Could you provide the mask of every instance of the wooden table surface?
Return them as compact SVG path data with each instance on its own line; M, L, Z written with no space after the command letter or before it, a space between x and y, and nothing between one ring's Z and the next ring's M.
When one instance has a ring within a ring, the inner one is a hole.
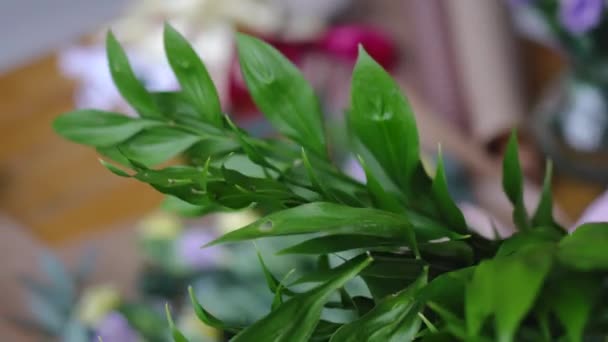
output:
M155 207L160 202L161 196L147 186L132 180L116 177L101 166L94 150L64 140L55 134L51 127L51 121L61 113L72 109L73 83L61 77L56 68L56 59L51 56L0 77L0 210L33 231L34 235L51 244L73 239L87 233L103 230L132 220Z

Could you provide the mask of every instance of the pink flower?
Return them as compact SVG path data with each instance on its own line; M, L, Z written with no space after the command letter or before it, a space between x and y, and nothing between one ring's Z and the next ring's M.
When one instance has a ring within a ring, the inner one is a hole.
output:
M355 62L358 55L358 47L360 43L370 55L380 64L385 68L389 69L393 67L397 60L397 53L395 44L386 34L376 29L360 25L345 25L330 28L321 39L318 44L321 49L336 57L341 58L349 62Z
M570 229L572 230L581 225L585 223L598 222L608 222L608 190L588 206L575 225Z

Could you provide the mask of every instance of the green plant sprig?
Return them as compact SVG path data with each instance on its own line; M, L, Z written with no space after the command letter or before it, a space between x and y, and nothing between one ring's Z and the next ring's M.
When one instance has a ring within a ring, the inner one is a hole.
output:
M138 118L93 110L80 110L62 115L54 123L55 130L67 139L93 147L117 165L102 161L103 165L118 176L135 178L170 196L174 207L184 204L200 213L258 206L268 215L257 221L218 238L211 245L298 234L309 238L278 253L318 255L320 267L291 283L279 282L262 261L262 267L274 298L271 313L248 327L231 327L204 309L191 291L191 297L196 313L205 324L234 333L234 341L438 341L449 340L484 341L540 341L560 338L580 342L583 337L608 335L608 292L604 284L608 267L608 224L586 224L569 236L552 216L551 167L549 163L538 209L530 216L523 204L523 177L519 163L516 133L511 136L503 164L503 189L513 205L513 221L519 232L506 240L487 240L472 231L449 193L441 153L434 178L429 176L421 165L417 130L412 110L395 81L361 48L353 74L350 105L346 120L354 152L367 176L364 184L349 177L334 165L329 155L322 114L314 91L295 66L268 44L243 34L236 37L242 75L257 107L284 138L276 139L254 137L234 124L222 109L214 86L203 64L185 39L168 25L164 36L167 58L182 88L179 92L151 93L144 88L131 70L126 55L112 34L108 34L107 46L111 75L123 97L139 114ZM331 322L320 318L327 307L352 311L356 318L349 322ZM359 276L370 290L368 295L351 296L344 284ZM182 153L187 156L187 164L155 168ZM328 254L342 257L343 263L332 268L327 263ZM303 283L318 284L308 291L298 292L296 286ZM184 336L172 326L178 341ZM341 296L339 301L330 300L336 292ZM573 292L564 291L562 285L574 288Z

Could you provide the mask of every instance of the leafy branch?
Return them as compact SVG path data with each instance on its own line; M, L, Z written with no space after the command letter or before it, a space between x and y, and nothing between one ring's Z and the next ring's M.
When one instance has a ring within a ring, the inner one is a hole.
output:
M269 288L275 297L270 314L248 327L230 327L204 309L194 296L190 296L198 316L206 324L235 333L234 341L344 341L463 340L538 341L564 336L578 342L583 335L606 334L607 307L595 304L608 297L606 289L600 287L608 269L606 224L584 226L569 236L552 218L551 169L549 164L542 196L536 212L529 216L523 205L523 179L518 158L516 133L511 136L503 164L503 187L514 208L513 219L520 232L502 241L489 241L477 235L469 226L449 193L440 152L435 177L430 177L421 165L416 124L407 98L402 95L397 84L362 48L354 70L347 119L353 154L357 155L367 178L364 184L342 173L330 158L318 99L297 68L272 47L253 37L238 35L237 42L241 71L255 103L283 138L256 138L237 126L220 108L217 92L203 64L183 36L167 25L164 40L168 60L181 85L181 92L149 93L136 78L119 43L108 33L108 58L114 81L125 100L140 114L137 118L93 110L81 110L65 114L54 121L55 130L67 139L93 147L117 165L102 160L102 164L116 175L137 179L203 213L256 206L268 214L260 220L218 238L209 245L288 235L302 235L309 238L279 253L319 255L319 267L294 282L278 281L262 261ZM346 323L330 322L321 318L326 307L352 311L356 318ZM367 286L369 295L351 296L344 284L359 276ZM566 284L596 290L565 295L558 285ZM181 155L185 155L187 164L157 167ZM342 258L344 263L329 268L328 254ZM298 291L298 283L318 284L308 291ZM172 324L176 341L184 338ZM336 292L341 300L331 300Z

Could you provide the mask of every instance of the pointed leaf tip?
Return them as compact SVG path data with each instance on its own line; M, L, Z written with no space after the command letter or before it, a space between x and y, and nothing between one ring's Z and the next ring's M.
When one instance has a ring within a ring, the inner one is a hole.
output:
M365 56L369 56L369 55L365 49L362 43L358 43L358 57Z
M327 159L326 141L320 104L314 90L295 65L278 51L275 47L259 39L240 34L237 38L237 47L241 73L253 100L259 109L279 132L303 146L323 159Z
M106 53L108 61L109 70L113 81L120 94L129 105L134 108L141 117L160 119L165 117L161 114L157 105L149 92L145 88L135 74L129 62L128 56L122 46L116 39L110 30L106 37Z
M186 99L195 109L200 119L204 122L220 128L223 128L223 115L217 91L213 82L204 64L193 47L183 35L169 24L165 23L163 35L165 52L170 65L181 87L181 91Z
M174 323L171 313L168 301L166 304L165 302L165 311L173 339L173 341L178 342L188 342L188 340L177 328Z
M171 327L172 326L174 325L174 324L171 313L170 309L169 304L167 301L165 304L165 311L166 317Z
M516 226L521 230L525 230L529 228L529 222L528 215L523 202L523 175L519 159L517 135L517 130L513 129L509 138L506 148L503 161L503 177L502 182L503 190L514 207L513 214L513 220Z

